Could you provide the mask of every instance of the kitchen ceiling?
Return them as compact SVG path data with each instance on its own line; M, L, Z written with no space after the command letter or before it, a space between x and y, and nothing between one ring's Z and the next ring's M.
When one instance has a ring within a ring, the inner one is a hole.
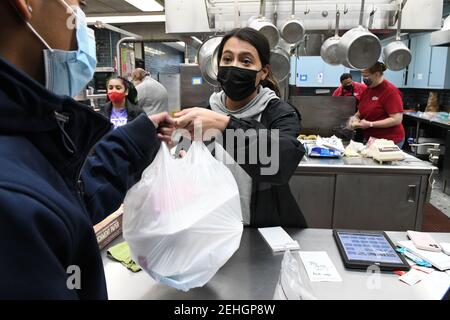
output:
M87 0L88 5L86 11L86 15L104 15L131 14L143 13L142 11L123 0ZM155 0L162 5L164 5L164 0Z

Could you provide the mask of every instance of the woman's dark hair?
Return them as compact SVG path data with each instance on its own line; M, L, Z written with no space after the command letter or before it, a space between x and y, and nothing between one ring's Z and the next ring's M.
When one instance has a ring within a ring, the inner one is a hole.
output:
M127 100L133 104L137 104L138 102L138 94L136 89L132 82L129 81L123 77L119 76L113 76L108 79L107 83L108 85L111 80L121 80L122 83L125 89L125 91L128 91ZM107 96L107 101L109 101L109 99Z
M222 40L218 47L218 66L220 66L220 62L225 44L230 38L234 37L246 42L252 45L257 51L263 67L270 65L270 48L269 43L267 39L263 34L256 30L248 27L243 28L234 30L225 35ZM269 68L269 73L265 80L261 82L262 87L267 87L271 89L280 97L280 90L278 86L278 82L273 75L272 71Z
M352 79L352 77L350 73L343 73L340 77L340 82L341 82L347 79Z
M379 71L382 76L384 72L387 68L384 63L377 61L375 64L367 69L369 72L369 73L373 74Z

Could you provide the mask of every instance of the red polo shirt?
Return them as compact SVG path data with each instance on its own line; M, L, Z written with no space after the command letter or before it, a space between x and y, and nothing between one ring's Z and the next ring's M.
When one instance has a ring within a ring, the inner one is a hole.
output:
M399 113L403 113L403 106L402 95L398 88L386 80L383 81L383 82L374 88L368 88L362 95L359 103L357 106L360 113L360 118L371 122L383 120L389 117L389 114ZM363 131L365 139L369 139L371 137L388 139L398 143L405 139L405 132L402 124L397 125L389 128L368 128Z
M361 94L365 91L367 87L365 84L357 82L353 82L352 84L353 86L353 90L348 91L343 88L342 85L335 90L332 95L333 96L355 96L356 99L360 100Z

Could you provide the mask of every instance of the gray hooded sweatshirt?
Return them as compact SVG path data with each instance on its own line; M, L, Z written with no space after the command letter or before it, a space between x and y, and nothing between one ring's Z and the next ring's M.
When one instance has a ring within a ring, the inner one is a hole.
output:
M225 104L226 96L224 92L222 91L212 94L210 98L210 106L212 110L222 114L234 116L234 117L239 119L244 118L249 118L260 121L263 112L266 108L269 102L274 99L280 99L273 90L260 86L258 95L246 105L238 110L233 111L228 109ZM239 191L244 225L250 225L250 205L252 189L252 178L244 171L240 165L236 163L232 157L228 153L224 152L225 146L224 149L220 148L216 148L215 158L224 163L232 173L237 183Z

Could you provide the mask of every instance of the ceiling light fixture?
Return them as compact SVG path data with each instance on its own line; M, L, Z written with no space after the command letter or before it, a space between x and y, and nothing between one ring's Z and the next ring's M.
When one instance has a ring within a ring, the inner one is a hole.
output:
M120 16L94 16L86 18L87 23L95 23L96 21L100 21L104 23L115 24L135 23L156 22L166 22L166 15L122 15Z
M133 6L144 12L164 11L164 7L162 6L154 0L124 0Z

